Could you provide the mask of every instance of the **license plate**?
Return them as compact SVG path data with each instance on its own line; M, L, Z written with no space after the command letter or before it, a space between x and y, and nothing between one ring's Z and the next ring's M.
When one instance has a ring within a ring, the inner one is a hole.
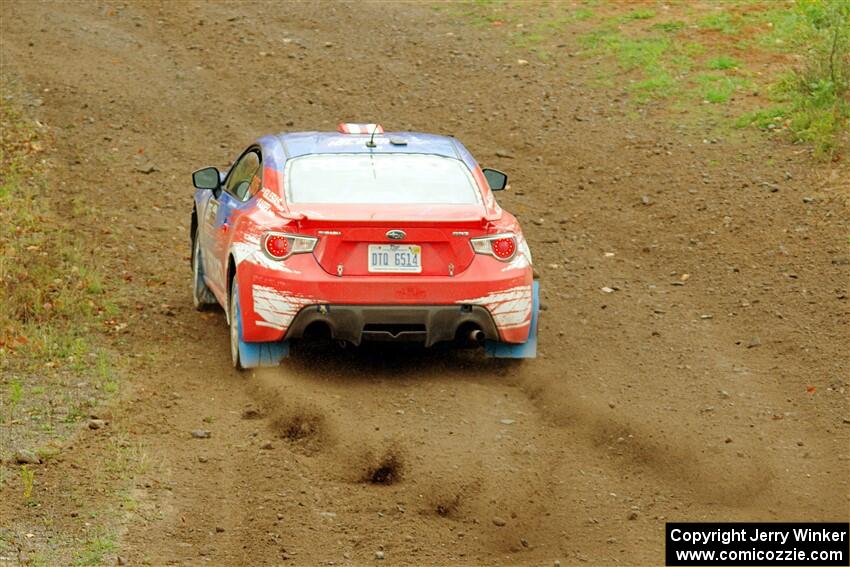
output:
M381 244L379 245L368 245L368 272L374 272L421 273L421 246L415 245Z

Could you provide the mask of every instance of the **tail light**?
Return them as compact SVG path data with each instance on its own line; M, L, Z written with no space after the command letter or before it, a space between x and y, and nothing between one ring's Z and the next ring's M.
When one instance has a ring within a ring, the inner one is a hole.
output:
M266 255L274 260L282 260L294 254L307 253L314 251L318 238L275 232L267 232L263 237L261 241L261 247Z
M507 262L515 256L517 249L517 240L515 235L510 233L507 233L490 236L470 239L471 244L475 253L490 255L501 261Z

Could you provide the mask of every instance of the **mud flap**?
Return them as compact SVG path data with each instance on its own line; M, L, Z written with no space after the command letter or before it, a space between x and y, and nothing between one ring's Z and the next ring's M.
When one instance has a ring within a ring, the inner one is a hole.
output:
M238 296L236 306L236 314L238 325L239 341L238 339L239 362L241 367L245 369L264 367L277 367L283 359L288 357L290 353L290 348L289 341L271 342L263 342L249 343L242 340L243 335L242 330L242 321L239 306Z
M281 361L290 355L289 341L256 343L247 343L240 341L239 348L240 363L243 368L274 367L279 365Z
M537 344L537 332L539 309L539 281L533 280L533 299L531 323L527 342L520 344L513 344L487 340L485 343L485 352L486 356L494 358L536 358Z

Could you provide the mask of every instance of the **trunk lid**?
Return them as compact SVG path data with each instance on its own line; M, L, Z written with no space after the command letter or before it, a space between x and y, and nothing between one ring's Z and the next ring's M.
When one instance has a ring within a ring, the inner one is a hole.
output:
M324 270L331 275L352 276L447 276L460 274L471 264L474 254L468 238L485 234L488 222L484 206L478 205L305 205L297 206L291 213L299 219L300 232L320 238L313 254Z

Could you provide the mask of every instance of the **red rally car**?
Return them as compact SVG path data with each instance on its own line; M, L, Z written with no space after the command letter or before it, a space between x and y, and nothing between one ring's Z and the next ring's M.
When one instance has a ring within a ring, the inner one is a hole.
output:
M244 151L225 174L210 166L193 173L195 192L191 223L193 298L197 308L218 303L224 307L230 331L232 362L238 369L276 365L289 354L290 340L326 337L356 345L366 340L418 341L427 346L443 341L483 344L489 356L527 358L536 356L538 288L533 276L531 253L516 218L499 206L492 192L506 189L507 175L494 169L482 169L464 146L452 137L410 132L385 133L379 124L341 124L337 132L286 133L262 137Z

